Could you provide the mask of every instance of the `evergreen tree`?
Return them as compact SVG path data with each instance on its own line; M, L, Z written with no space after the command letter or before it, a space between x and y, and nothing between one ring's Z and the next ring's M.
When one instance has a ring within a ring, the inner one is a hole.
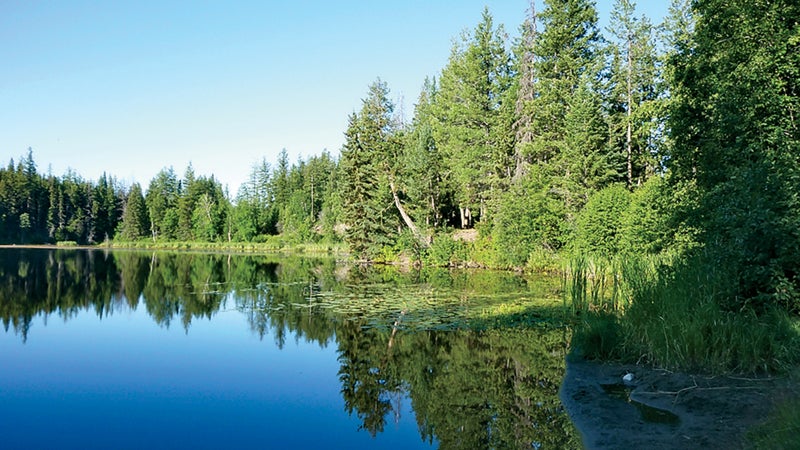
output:
M481 21L471 35L464 35L460 43L454 46L448 64L441 73L440 86L432 106L433 125L432 130L436 144L445 156L453 182L455 197L461 212L461 227L471 226L475 218L485 213L493 191L500 192L507 183L513 171L513 137L511 128L513 105L507 93L511 85L510 60L505 48L506 37L502 27L495 28L491 14L485 8Z
M178 214L177 210L179 195L179 183L176 175L172 167L162 169L151 181L147 191L146 200L151 228L151 235L154 240L159 238L170 239L177 237L178 219Z
M445 162L434 138L431 112L432 104L436 95L435 81L426 78L425 82L416 107L411 132L407 133L402 163L403 168L401 177L404 191L410 199L410 209L417 222L421 222L429 226L437 227L443 224L444 216L449 205L446 204L448 195Z
M276 230L279 234L283 227L281 220L282 210L288 204L289 190L289 172L290 170L287 151L284 147L279 154L277 166L273 173L272 180L272 189L274 201L271 215L276 222Z
M527 171L527 167L532 162L528 159L533 152L531 148L533 140L532 122L534 114L533 107L536 94L536 79L534 50L538 33L535 1L531 0L529 14L520 28L521 36L515 48L516 77L514 77L516 98L515 103L515 118L514 127L515 137L514 160L514 178L517 182Z
M569 99L567 113L564 119L564 144L557 171L564 175L553 178L552 183L565 205L567 211L578 211L585 205L592 193L597 191L615 180L619 174L615 156L607 147L607 126L602 115L601 101L597 92L593 87L592 81L584 74L577 89Z
M536 163L545 164L553 162L562 156L566 134L566 119L571 99L583 81L595 77L592 73L584 74L590 70L597 70L596 55L600 37L597 28L597 14L591 1L585 0L546 0L544 10L536 17L545 29L536 36L533 52L535 57L533 69L536 81L533 88L536 94L525 107L532 115L530 122L531 145L527 147L525 157Z
M137 240L146 237L150 234L150 228L149 219L144 197L140 185L134 182L129 192L125 204L122 219L120 226L120 237L125 240Z
M92 228L89 241L92 242L101 242L109 239L113 239L117 225L121 218L121 210L122 200L116 191L113 178L112 180L104 173L92 191L91 202L91 214L94 220L94 224Z
M498 206L498 219L494 224L493 236L500 258L513 265L523 265L535 249L556 250L566 242L568 225L593 192L616 178L619 172L615 156L608 153L606 126L598 84L602 66L598 53L600 38L597 28L597 14L591 2L584 0L546 0L542 11L537 14L532 3L530 16L523 25L521 38L516 47L518 77L515 90L516 95L514 128L516 137L514 183L510 194L504 196Z
M388 88L384 82L378 80L369 87L368 95L362 102L362 107L359 113L350 116L345 134L346 141L341 152L340 166L342 174L341 195L343 203L342 217L347 226L345 238L355 256L362 259L372 259L382 247L388 245L393 241L393 230L397 229L399 223L392 207L392 202L385 175L389 156L392 152L391 145L393 105L388 98Z
M236 239L248 241L259 235L275 234L277 203L275 199L275 184L272 169L268 162L263 157L260 162L252 167L248 180L240 187L236 200L236 206L232 211L234 219L232 224L235 230Z
M536 177L548 187L546 195L558 198L564 205L564 220L570 220L585 203L589 195L613 179L617 170L615 157L607 151L604 118L598 84L602 66L598 53L600 38L597 29L597 14L592 3L586 0L546 0L542 12L528 20L543 26L543 30L535 34L531 24L517 52L527 58L527 67L523 66L527 86L518 92L517 112L531 116L518 119L517 135L523 137L517 149L518 158L530 167L536 166Z
M612 12L609 30L613 38L610 52L613 56L611 80L612 84L612 106L617 112L612 118L612 145L624 148L626 165L625 178L629 188L643 183L645 179L661 169L659 125L660 103L663 99L662 89L659 82L658 63L653 36L652 26L646 17L635 17L635 3L631 0L616 0Z

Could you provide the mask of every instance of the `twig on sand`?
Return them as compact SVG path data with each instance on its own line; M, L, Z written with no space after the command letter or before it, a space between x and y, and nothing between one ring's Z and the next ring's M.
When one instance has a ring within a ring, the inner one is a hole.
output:
M786 377L775 377L753 378L748 378L740 377L728 376L728 378L736 380L752 382L767 382L785 378Z
M761 389L761 386L723 386L701 387L698 385L694 377L692 377L693 385L681 389L676 391L661 391L661 390L646 392L636 392L636 395L668 395L675 396L673 403L677 401L679 396L684 393L694 390L699 391L710 391L733 390L742 390Z

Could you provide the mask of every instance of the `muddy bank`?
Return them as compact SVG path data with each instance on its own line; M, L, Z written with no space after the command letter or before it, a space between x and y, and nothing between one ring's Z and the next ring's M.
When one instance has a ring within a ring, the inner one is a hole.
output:
M649 369L634 365L619 365L573 360L567 360L567 371L560 393L561 399L576 427L581 433L584 445L588 449L667 449L744 448L744 435L750 427L764 420L773 409L776 403L790 395L798 395L797 388L788 377L766 378L707 377ZM627 374L633 375L631 382L624 382L623 377Z

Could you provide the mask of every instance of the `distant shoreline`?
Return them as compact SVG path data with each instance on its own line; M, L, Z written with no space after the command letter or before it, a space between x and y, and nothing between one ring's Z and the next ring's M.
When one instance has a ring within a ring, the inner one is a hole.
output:
M251 254L297 254L342 256L348 253L339 245L298 244L278 246L266 244L237 243L170 242L152 243L138 242L136 243L104 243L93 245L21 244L0 244L0 249L44 249L67 250L129 250L152 251L190 251L223 252Z
M0 244L0 249L5 248L28 249L33 249L31 248L40 249L108 249L113 248L108 246L90 245L61 246L53 244Z

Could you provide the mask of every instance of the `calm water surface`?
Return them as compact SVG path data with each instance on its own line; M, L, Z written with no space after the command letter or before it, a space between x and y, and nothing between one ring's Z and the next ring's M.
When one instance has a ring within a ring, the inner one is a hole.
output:
M502 273L434 271L405 273L392 269L346 267L329 260L190 253L159 253L34 249L0 249L0 317L6 330L0 336L0 448L560 448L577 446L578 438L558 400L558 388L563 376L567 329L559 323L552 282Z

